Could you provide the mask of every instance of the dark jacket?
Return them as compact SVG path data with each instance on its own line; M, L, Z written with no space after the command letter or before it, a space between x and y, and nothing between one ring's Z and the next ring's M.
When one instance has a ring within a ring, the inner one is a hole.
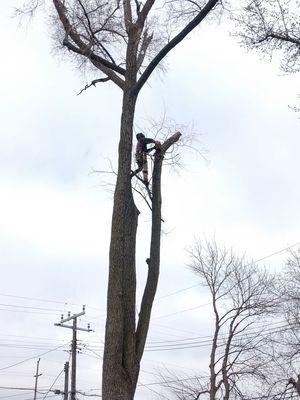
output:
M149 152L155 148L156 147L154 147L147 149L147 145L151 143L155 143L155 140L148 138L140 138L142 139L138 140L136 147L136 154L148 153Z

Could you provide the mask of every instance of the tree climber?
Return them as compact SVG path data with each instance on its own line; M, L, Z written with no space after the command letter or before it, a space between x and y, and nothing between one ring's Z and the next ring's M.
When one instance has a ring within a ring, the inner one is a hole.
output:
M150 185L149 184L148 177L148 167L147 154L154 150L158 150L162 147L160 142L150 138L146 138L144 134L139 132L136 136L137 140L136 151L135 155L138 168L134 171L131 172L131 177L135 176L136 175L140 172L142 171L143 175L143 181L146 186ZM154 146L148 149L146 145L153 143L154 143Z

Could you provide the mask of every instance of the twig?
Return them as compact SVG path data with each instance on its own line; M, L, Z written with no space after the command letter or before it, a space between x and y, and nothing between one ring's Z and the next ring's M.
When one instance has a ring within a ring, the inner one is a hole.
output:
M148 201L146 196L140 191L134 187L131 188L138 193L143 199L146 203L150 210L152 211L152 208ZM161 220L164 224L165 220L162 218L161 219Z
M111 79L108 77L104 77L106 78L101 78L93 80L91 83L86 85L77 95L77 96L81 94L82 92L86 90L92 86L96 87L96 84L99 83L103 83L108 81Z
M141 178L136 174L135 173L132 177L134 176L140 181L144 184L150 199L152 202L152 195L148 185L146 184L142 178Z

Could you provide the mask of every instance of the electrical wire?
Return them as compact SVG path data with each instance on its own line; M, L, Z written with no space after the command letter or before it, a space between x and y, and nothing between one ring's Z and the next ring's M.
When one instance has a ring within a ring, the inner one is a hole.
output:
M143 387L144 387L150 391L160 396L159 397L159 398L163 398L167 400L169 400L169 398L163 394L156 391L152 388L150 388L148 384L146 384L139 382L138 386Z
M10 338L12 337L21 338L25 338L41 340L48 340L52 341L61 340L59 339L49 338L34 336L15 335L13 334L1 334L0 332L0 336L6 336ZM4 339L0 339L1 340L6 340Z
M182 289L176 290L178 291L171 292L165 295L161 296L156 299L156 301L162 300L163 299L177 294L191 289L197 287L201 285L202 284L198 283L188 287L186 287Z
M77 303L73 303L65 301L60 301L52 299L46 299L33 297L27 296L22 296L4 293L0 293L0 296L6 297L19 299L26 300L41 302L53 303L58 304L62 304L65 306L78 306L82 307L82 304ZM98 311L102 311L104 310L97 307L91 306L87 306L91 309L93 309Z
M45 400L55 384L64 371L64 368L57 376L54 380L50 387L46 393L42 400Z
M57 350L63 347L64 347L69 344L69 343L70 342L66 343L50 350L40 354L26 359L16 363L9 365L5 367L0 368L0 371L8 369L18 365L22 364L26 362L43 356L49 353Z
M46 308L38 307L26 306L22 305L18 305L10 304L0 303L0 306L19 308L32 309L36 310L49 311L61 312L61 310L59 309Z
M87 348L85 349L95 354L97 357L98 358L102 360L103 360L103 357L95 351L89 348Z
M2 308L0 308L0 311L12 312L17 313L29 314L42 315L49 315L53 316L58 314L46 312L40 312L28 311L15 309L13 310Z
M300 246L300 242L297 242L293 244L277 251L267 255L254 261L253 262L253 264L260 262L279 254L290 249L291 249L296 246ZM168 293L156 299L157 301L177 294L194 288L202 285L199 283L194 285L180 289L176 291ZM248 265L251 265L252 263L251 264Z
M145 352L162 351L167 351L187 349L196 348L206 348L211 346L212 340L211 336L210 339L200 340L190 339L186 339L186 341L177 342L158 345L147 345L145 348ZM265 337L272 332L273 334L280 333L286 331L290 329L290 324L284 324L275 328L264 329L263 331L258 327L246 333L244 332L236 335L234 339L244 338L247 340L253 339L255 337L259 335ZM103 347L93 346L93 350L100 350L103 351ZM223 347L227 344L223 343L217 347ZM278 325L279 322L273 323ZM88 349L92 352L92 349L90 348ZM270 323L268 326L272 325ZM99 354L95 353L96 354L99 356Z
M0 296L19 299L35 301L41 302L45 302L58 304L62 304L65 306L69 305L70 306L82 306L82 304L77 303L73 303L65 301L60 301L52 299L48 299L25 296L14 295L5 293L0 293ZM284 248L253 261L253 263L257 263L279 254L296 246L300 245L300 241L293 244ZM156 299L157 301L177 294L191 289L201 285L202 284L194 284L196 285L189 286L170 293L168 293ZM13 305L9 305L12 307L19 307L37 309L43 310L41 308ZM93 306L87 306L91 309L102 311L104 310ZM44 308L44 310L55 311L61 311L56 309L48 309ZM5 304L0 304L0 306L10 306Z
M48 396L48 398L52 398L58 396L55 394ZM37 397L36 400L43 400L43 397ZM31 398L25 399L22 400L32 400L32 396Z
M22 396L25 394L23 393L17 393L19 394L9 395L1 396L0 399L5 399L15 397ZM43 392L37 391L38 394L44 394ZM36 389L32 389L29 391L33 391Z
M197 309L205 307L212 304L212 302L208 302L210 303L205 303L200 305L188 308L171 313L156 317L153 317L152 320L155 320L164 318L172 316L183 313Z

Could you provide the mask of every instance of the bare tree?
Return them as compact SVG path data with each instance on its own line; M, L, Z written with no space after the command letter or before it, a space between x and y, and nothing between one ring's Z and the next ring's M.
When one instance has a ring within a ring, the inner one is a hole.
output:
M244 43L247 47L260 49L265 53L271 54L276 50L283 51L282 64L283 71L290 72L299 71L300 67L300 4L299 0L246 0L240 12L233 12L233 18L238 22L238 29L243 28L240 32Z
M193 30L213 12L220 0L122 0L44 0L54 6L53 19L54 35L61 48L71 54L75 61L88 66L96 75L94 80L85 89L90 86L110 82L116 85L122 93L122 107L118 153L118 168L114 197L109 260L109 276L107 300L107 313L103 370L103 385L102 396L104 400L126 400L133 399L139 374L140 363L144 350L149 324L152 305L158 281L160 258L161 212L161 173L164 156L167 150L181 138L179 132L165 140L160 151L156 152L153 169L151 203L152 215L152 228L150 248L150 254L147 258L148 274L137 323L135 318L136 302L136 267L135 263L136 237L139 211L134 203L131 178L133 127L136 103L141 90L153 72L168 54L173 49ZM30 14L41 4L43 0L29 0L25 11Z
M293 250L289 250L289 256L286 263L285 268L281 276L279 290L281 302L280 302L283 319L280 330L272 335L271 339L275 349L276 358L280 360L281 386L285 384L291 386L300 397L300 372L299 368L300 356L300 336L299 332L300 324L300 248Z
M269 374L272 357L266 350L268 343L268 327L266 323L271 317L276 305L275 297L272 293L273 279L265 270L259 269L253 262L249 263L242 257L235 256L232 251L220 248L212 241L203 246L198 242L191 252L192 261L191 266L192 271L199 277L202 284L208 291L211 297L214 328L210 346L208 378L202 377L196 377L188 381L179 379L177 384L171 383L172 390L180 400L192 399L228 400L232 398L247 399L259 394L258 387L269 386L271 382Z

